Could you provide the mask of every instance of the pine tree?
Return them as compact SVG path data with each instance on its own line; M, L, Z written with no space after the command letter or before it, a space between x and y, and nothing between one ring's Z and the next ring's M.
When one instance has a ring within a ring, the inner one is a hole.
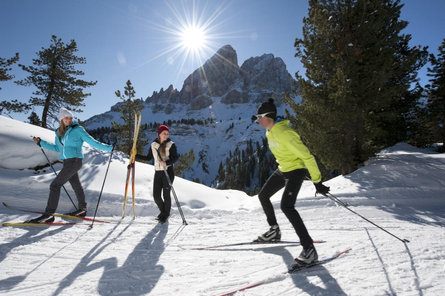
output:
M426 86L428 93L427 110L428 126L432 137L432 141L442 143L441 151L445 152L445 78L445 38L444 38L440 47L438 49L439 51L437 59L434 55L430 55L430 62L433 68L428 68L428 76L431 77L430 84Z
M15 100L5 100L0 102L0 114L6 114L14 112L15 113L25 112L31 109L31 105ZM10 58L11 59L0 58L0 81L8 81L14 79L15 76L9 73L12 69L11 66L16 63L19 59L19 55L17 52L14 57ZM0 90L2 89L0 86Z
M195 156L194 151L192 148L190 151L180 156L176 162L174 168L175 172L175 176L176 175L180 177L184 177L184 173L189 170L191 169L191 167L195 160Z
M300 58L306 70L306 78L296 73L298 92L286 96L286 101L295 112L295 117L287 114L307 146L329 170L338 170L342 173L348 173L356 169L359 165L384 147L406 139L408 130L408 116L415 106L419 93L410 86L417 81L417 72L426 62L427 53L426 48L409 47L410 35L400 34L408 22L399 20L401 5L399 0L326 0L322 1L310 0L309 16L304 18L303 38L295 40L296 56ZM301 95L302 103L297 105L292 97L296 94Z
M218 175L217 177L218 183L221 183L225 181L225 172L224 167L222 163L222 160L219 165L218 171Z
M40 119L37 114L33 111L29 117L28 116L29 123L37 126L41 126L41 122Z
M31 109L31 105L30 105L26 103L19 102L18 100L14 100L8 101L5 100L0 102L0 116L1 114L18 113L25 112Z
M250 139L247 143L246 148L242 150L237 146L234 151L229 151L229 155L225 161L225 165L224 167L222 161L219 166L217 179L218 183L217 189L235 189L242 190L250 194L256 194L276 167L276 161L270 152L267 147L267 142L266 138L262 139L263 144L261 147L258 141L254 144ZM254 145L256 145L256 150L254 153Z
M122 102L116 106L116 110L121 113L122 124L112 121L111 123L113 130L112 136L117 139L117 149L130 155L133 144L133 138L135 119L135 112L137 113L143 110L142 99L135 99L135 91L130 80L127 80L123 95L118 89L115 94ZM142 129L138 135L136 150L142 152L145 145L149 142L145 138Z
M47 127L49 120L58 121L57 116L60 107L66 107L71 110L77 112L82 112L82 109L76 107L84 106L83 100L91 93L84 93L84 89L95 85L97 81L85 81L78 78L84 74L84 72L75 68L76 64L86 64L86 58L76 56L77 48L77 43L73 40L66 44L59 38L53 34L49 48L42 48L42 51L37 52L38 58L33 60L33 66L18 65L31 75L22 80L16 81L17 84L25 86L33 86L37 88L29 102L35 106L42 106L43 108L41 119L42 121L42 127Z
M17 53L16 52L15 56L9 59L1 58L0 56L0 81L6 81L10 80L14 78L14 75L7 73L12 70L11 66L19 60L19 54ZM0 89L1 91L1 86Z

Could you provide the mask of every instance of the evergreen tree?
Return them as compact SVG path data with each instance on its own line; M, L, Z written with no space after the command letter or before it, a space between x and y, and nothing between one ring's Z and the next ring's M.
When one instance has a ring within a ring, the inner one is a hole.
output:
M15 56L9 59L1 58L0 56L0 81L6 81L10 80L14 78L14 75L7 73L12 70L11 66L19 60L19 54L17 53L16 52ZM1 91L1 86L0 89Z
M400 34L408 22L399 20L401 5L399 0L326 0L322 1L310 0L309 16L304 18L303 38L295 40L296 56L300 58L306 70L306 78L296 73L298 88L297 94L301 95L302 103L297 105L292 98L295 93L286 96L286 101L295 112L295 117L288 115L307 146L329 170L337 169L342 173L349 173L382 148L406 139L409 125L408 116L415 106L420 92L416 89L410 89L411 85L417 81L417 72L426 62L427 53L426 48L409 47L410 35Z
M225 180L225 172L224 167L222 163L222 160L219 165L218 171L218 175L217 177L218 183L224 182Z
M276 167L276 163L275 159L267 147L267 138L262 138L263 145L260 146L260 142L253 143L250 139L247 143L246 148L242 150L237 146L234 151L229 151L229 155L225 161L225 165L224 167L222 161L219 166L217 179L218 183L217 189L233 189L242 190L250 194L256 194ZM254 153L254 145L256 145L256 150Z
M439 49L439 53L437 58L433 55L430 56L430 62L433 68L428 68L428 76L432 77L430 80L430 84L426 86L428 92L427 111L428 125L433 142L440 142L443 144L441 150L443 153L445 150L445 80L445 37Z
M40 119L37 114L33 111L29 117L28 116L29 123L37 126L41 126L41 122Z
M29 102L34 106L42 106L43 108L41 119L42 123L42 127L47 127L49 120L58 121L57 116L60 107L66 107L71 110L77 112L83 112L79 107L84 106L83 100L91 93L84 93L84 89L95 85L97 81L85 81L78 78L84 74L84 72L75 68L76 64L86 64L86 58L76 56L77 48L77 44L73 39L67 45L53 34L49 48L42 48L42 51L37 52L38 58L33 60L33 66L18 65L30 75L23 80L16 81L17 84L25 86L33 86L37 88Z
M122 102L116 106L116 110L122 114L120 117L124 124L120 124L113 121L111 123L113 130L113 138L118 139L117 144L117 149L130 155L133 144L133 138L135 119L135 113L142 111L144 107L141 103L142 99L135 99L135 91L130 80L129 79L126 83L123 94L118 89L115 94ZM138 136L136 151L143 151L145 145L149 142L145 138L141 129Z
M19 102L18 100L13 100L11 101L1 101L0 104L0 116L1 114L18 113L25 112L31 109L31 105L30 105L26 103Z
M28 104L20 102L17 100L5 100L0 102L0 114L12 113L12 112L16 113L25 112L31 109L31 106ZM19 54L16 52L15 56L9 59L1 58L0 56L0 81L7 81L12 80L15 76L7 72L12 70L11 66L16 63L19 59ZM2 89L0 86L0 90Z
M92 137L101 142L108 143L113 143L117 142L116 139L117 138L113 138L112 133L113 131L111 127L100 127L92 130L88 130L88 132Z
M190 151L180 156L176 162L174 167L175 173L176 175L180 177L184 177L184 173L189 170L190 170L195 160L195 156L194 151L192 148Z

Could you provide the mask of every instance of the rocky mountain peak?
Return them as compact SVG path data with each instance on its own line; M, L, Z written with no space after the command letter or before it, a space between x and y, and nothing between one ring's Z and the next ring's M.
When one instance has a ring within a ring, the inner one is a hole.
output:
M275 58L273 54L264 54L259 57L253 57L246 60L240 68L244 82L244 86L248 89L257 88L260 84L262 88L280 92L284 90L291 90L293 78L287 71L284 61L280 58Z
M190 75L186 79L180 92L180 100L183 102L189 102L194 110L209 106L211 103L210 97L216 97L221 96L226 93L235 82L240 79L240 74L236 51L229 45L225 45L218 50L204 65L196 70Z
M174 104L178 103L187 105L190 110L200 110L213 104L214 100L221 99L222 104L228 104L254 102L259 102L270 96L280 98L283 94L291 89L293 80L291 75L287 71L286 66L281 58L274 57L274 54L264 54L260 56L249 58L239 68L237 54L231 45L224 45L209 59L205 63L186 78L180 91L176 90L171 84L166 90L162 89L158 92L154 92L152 96L147 98L146 103L156 103L156 110L160 111L168 104ZM172 109L171 105L168 109Z

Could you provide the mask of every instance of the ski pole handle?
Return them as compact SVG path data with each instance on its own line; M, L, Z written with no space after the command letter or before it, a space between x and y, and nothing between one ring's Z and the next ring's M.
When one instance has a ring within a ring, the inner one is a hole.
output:
M34 142L39 146L41 147L40 143L41 139L42 138L38 137L30 136L32 137Z

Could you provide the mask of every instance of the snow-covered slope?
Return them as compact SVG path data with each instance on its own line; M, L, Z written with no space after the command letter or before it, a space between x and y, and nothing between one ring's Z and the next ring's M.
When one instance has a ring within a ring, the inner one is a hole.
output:
M177 177L174 186L189 226L184 227L175 205L169 223L160 226L153 221L157 211L151 195L153 170L151 165L136 163L136 220L131 221L129 208L126 217L119 224L127 161L126 155L117 153L113 157L98 212L98 217L116 222L108 224L96 223L92 229L82 225L70 227L0 228L0 295L219 295L262 280L267 283L236 294L241 295L443 295L445 291L445 193L445 155L416 148L402 143L383 151L362 168L347 176L338 177L327 182L331 192L349 204L351 208L394 234L412 242L404 244L327 199L314 196L314 187L309 181L304 183L296 205L314 239L327 241L316 246L321 259L347 248L352 248L349 254L327 264L304 271L292 276L281 274L298 254L301 247L290 245L251 246L228 247L211 250L191 250L192 247L253 240L268 227L256 196L251 197L240 191L212 189ZM45 208L49 185L55 176L49 168L38 173L26 168L42 164L42 151L30 140L32 135L52 140L52 132L0 116L0 200L9 204L37 210ZM110 154L85 147L86 157L80 175L87 194L89 212L93 214ZM281 191L272 197L284 240L297 240L296 235L279 209ZM0 222L23 221L33 215L9 210L1 207ZM73 207L63 192L58 209L63 213ZM55 159L56 155L48 153L50 158ZM66 186L74 199L71 188Z

